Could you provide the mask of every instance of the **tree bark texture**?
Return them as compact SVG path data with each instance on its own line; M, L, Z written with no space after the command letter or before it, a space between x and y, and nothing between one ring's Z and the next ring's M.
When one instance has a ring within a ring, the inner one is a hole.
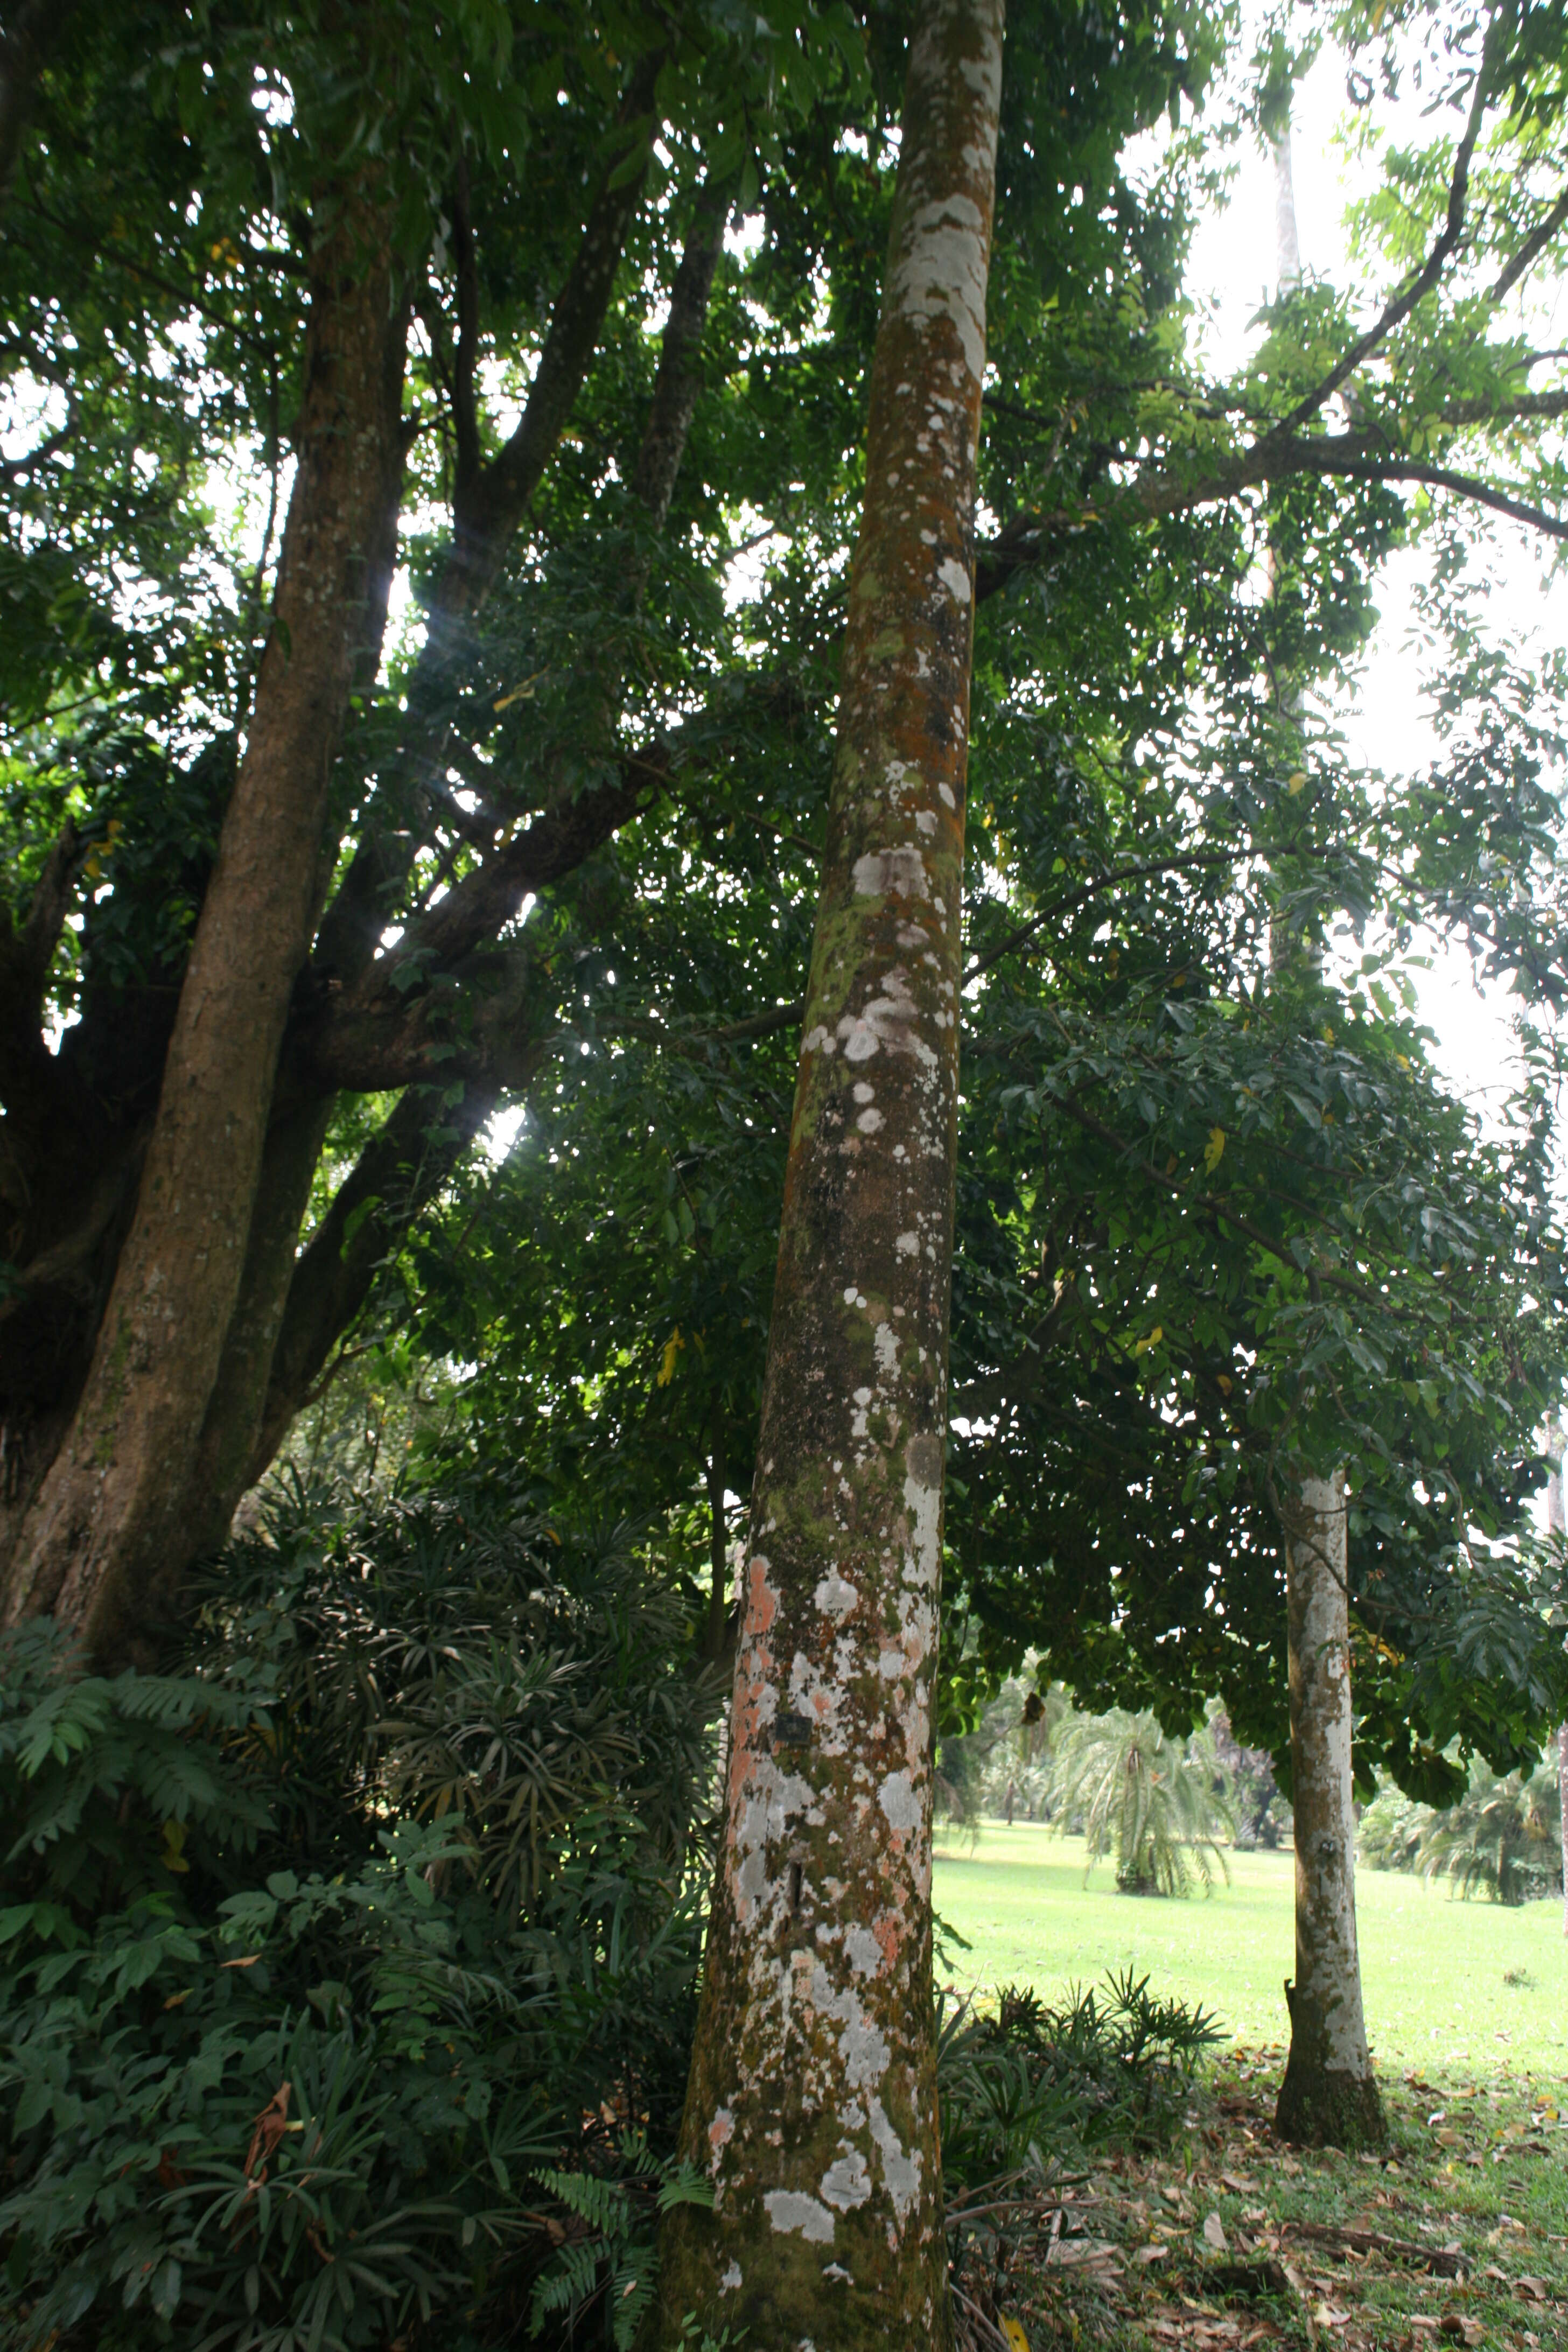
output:
M1346 1507L1342 1473L1329 1480L1307 1480L1286 1511L1292 1788L1296 1866L1296 1969L1285 1990L1291 2024L1290 2053L1277 2107L1276 2128L1284 2138L1309 2145L1356 2148L1384 2146L1386 2128L1367 2043L1362 2000L1355 1912Z
M739 2332L756 2352L945 2344L948 2320L931 1974L931 1714L938 1628L956 1123L961 902L973 609L973 512L1003 37L1003 0L924 0L911 43L885 293L871 383L865 510L851 576L835 772L791 1136L731 1712L726 1816L682 2144L713 2181L714 2209L670 2216L662 2270L666 2340L678 2341L686 2314Z
M460 1104L441 1114L420 1086L406 1092L342 1188L310 1249L297 1256L299 1233L332 1108L331 1095L276 1115L267 1139L241 1288L205 1421L191 1487L202 1549L220 1542L242 1492L263 1473L347 1325L364 1304L379 1264L446 1181L497 1105L497 1087L470 1081ZM727 191L704 189L675 283L655 390L631 487L657 528L668 514L700 385L700 349L711 286L730 202ZM586 302L594 334L562 332L575 352L574 391L595 349L610 290L600 259L595 259L585 297L582 257L561 304L562 318L578 321ZM512 1092L523 1088L546 1055L534 1019L510 994L500 1007L512 1033L504 1073ZM526 486L530 495L566 419L558 359L552 373L550 441L536 418L527 436L533 456ZM584 247L599 257L605 228L595 212ZM431 1075L439 1082L450 1046L437 1034ZM616 254L626 226L625 195L617 192ZM385 617L384 598L374 613L376 657ZM646 566L627 584L628 597L639 597L647 583Z
M1564 1433L1553 1414L1545 1430L1545 1441L1551 1464L1547 1490L1547 1522L1549 1531L1560 1537L1564 1533L1565 1522L1563 1475ZM1560 1813L1560 1832L1563 1889L1564 1937L1568 1938L1568 1722L1558 1727L1555 1739Z
M118 1338L132 1344L127 1362L151 1364L161 1381L181 1349L193 1359L176 1384L183 1406L173 1443L163 1444L176 1415L148 1420L162 1452L152 1521L138 1542L146 1571L137 1590L174 1583L196 1552L220 1538L238 1494L268 1459L341 1333L343 1316L358 1312L392 1234L405 1224L410 1201L422 1207L457 1155L425 1136L432 1114L422 1091L405 1103L349 1181L343 1206L365 1211L345 1251L340 1221L329 1216L318 1239L337 1253L328 1265L321 1247L299 1254L298 1234L337 1090L435 1085L445 1092L456 1076L467 1079L469 1100L440 1121L467 1141L493 1108L497 1093L527 1087L542 1058L527 958L485 1005L463 1059L455 1062L448 1024L423 994L385 988L387 958L376 956L390 902L405 885L425 822L403 823L413 801L423 803L421 781L444 743L443 721L424 710L425 700L441 701L435 672L463 654L453 634L491 582L550 458L601 339L626 233L641 198L643 173L608 169L588 211L576 257L559 295L524 416L510 441L486 465L478 464L474 435L465 436L470 460L458 485L452 555L439 581L434 626L417 673L431 693L413 696L390 797L397 804L380 834L373 822L332 909L317 932L310 987L294 989L285 1053L271 1087L247 1085L241 1120L226 1124L218 1154L187 1150L184 1182L172 1193L163 1171L164 1227L177 1246L205 1255L207 1269L233 1299L203 1412L198 1357L213 1339L184 1298L178 1318L153 1307L150 1322L160 1344L142 1349L126 1322L129 1263L121 1255L134 1216L143 1288L162 1282L157 1267L145 1262L151 1192L136 1196L161 1084L164 1086L159 1126L168 1144L173 1126L193 1127L170 1085L170 1021L163 1019L153 1035L122 1021L116 1034L135 1029L134 1087L100 1083L101 1073L74 1068L81 1055L52 1055L41 1036L39 1010L49 955L69 902L81 845L62 835L23 934L0 922L0 1071L14 1143L24 1127L46 1129L49 1139L83 1129L68 1156L73 1174L64 1208L54 1220L63 1237L58 1248L50 1224L40 1251L16 1234L10 1243L33 1281L22 1297L30 1304L44 1279L70 1286L68 1328L36 1303L27 1324L32 1353L0 1393L0 1603L14 1615L50 1604L82 1609L68 1566L84 1536L90 1549L105 1506L98 1489L137 1486L129 1473L130 1423L111 1395L106 1423L106 1340L105 1301L113 1294ZM223 865L212 887L227 890L226 943L237 945L236 904L244 898L233 840L268 744L278 751L279 691L293 701L297 746L307 737L311 674L319 686L327 643L321 625L332 592L316 600L313 565L332 561L330 508L334 481L342 476L349 447L324 408L355 366L354 337L375 320L366 306L361 248L340 289L326 287L331 269L318 265L312 275L310 394L297 436L315 448L315 458L300 468L285 545L279 598L284 629L274 637L260 679L244 792L225 782L224 799L233 803ZM700 345L714 267L721 247L730 191L717 184L699 192L690 237L674 284L658 376L631 485L656 533L667 513L700 380ZM587 796L595 804L550 807L486 864L509 869L482 905L468 908L463 951L489 938L528 888L542 888L574 869L647 800L650 770ZM375 674L397 536L402 454L397 434L400 381L389 374L387 499L369 519L353 681L369 683ZM630 138L645 136L660 60L657 54L642 58L629 79L617 128L617 164ZM336 848L329 832L317 824L305 930L314 929ZM268 839L267 877L287 896L291 862L309 824L289 835L287 826ZM208 994L195 1040L184 1034L182 1047L208 1070L220 1055L216 998ZM634 604L645 587L656 542L642 541L625 593ZM330 767L331 745L318 736L319 763L310 751L292 766L302 782ZM268 1117L258 1171L250 1164L252 1108ZM80 1401L97 1416L82 1448L73 1441L73 1415ZM74 1171L101 1168L86 1216ZM478 328L471 302L458 323L464 353ZM249 1197L226 1192L226 1165L250 1183ZM34 1181L29 1199L60 1200L61 1185ZM203 1216L224 1228L210 1249L202 1239ZM217 1292L205 1293L214 1328L222 1321ZM214 923L203 916L202 954L214 947ZM258 1007L241 987L237 993L246 1021ZM297 644L294 625L306 614L305 644ZM133 1112L135 1126L128 1145L120 1129ZM336 1039L336 1051L320 1051L323 1031ZM401 334L390 357L401 377ZM123 1621L128 1633L140 1623L134 1609ZM473 370L460 366L458 375L472 390ZM451 941L451 908L445 908L446 936ZM18 1570L23 1546L35 1557ZM520 988L529 1018L518 1018ZM47 1360L33 1364L42 1344ZM183 983L184 968L168 977Z
M330 774L365 631L370 562L400 484L403 330L391 290L388 226L373 196L335 192L312 260L303 403L296 435L298 463L279 565L275 623L261 665L250 729L184 976L137 1203L74 1423L23 1527L5 1604L5 1621L52 1607L102 1655L121 1654L137 1624L142 1599L180 1536L176 1520L240 1286L278 1059L291 992L310 947Z

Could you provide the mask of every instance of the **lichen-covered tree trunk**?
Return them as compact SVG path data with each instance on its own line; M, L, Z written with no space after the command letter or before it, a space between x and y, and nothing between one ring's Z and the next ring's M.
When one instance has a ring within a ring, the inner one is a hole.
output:
M1296 1969L1286 1990L1291 2029L1289 2054L1277 2108L1276 2127L1283 2137L1307 2145L1357 2148L1384 2145L1386 2128L1367 2042L1362 2000L1355 1912L1346 1500L1342 1474L1329 1480L1307 1480L1286 1510L1292 1790L1296 1868Z
M1544 1436L1551 1464L1547 1492L1547 1519L1549 1531L1562 1537L1565 1527L1563 1468L1564 1433L1554 1414L1548 1423ZM1563 1886L1564 1936L1568 1938L1568 1721L1559 1727L1555 1738L1560 1816L1560 1830Z
M188 961L136 1206L75 1419L21 1528L5 1597L5 1621L46 1608L79 1628L99 1654L119 1658L136 1644L145 1599L172 1541L240 1284L279 1052L292 989L310 942L328 782L364 633L368 563L400 477L403 322L391 289L390 224L372 194L336 191L314 254L297 468L279 566L275 625L261 665L249 733Z
M795 1098L742 1609L728 1764L727 1809L682 2145L713 2181L714 2209L672 2215L662 2265L665 2336L677 2342L686 2315L743 2333L751 2352L942 2345L948 2324L931 1976L931 1712L938 1626L957 1091L957 1017L977 447L1002 51L1003 0L924 0L911 43L884 304L872 374L864 518L850 580L837 759Z

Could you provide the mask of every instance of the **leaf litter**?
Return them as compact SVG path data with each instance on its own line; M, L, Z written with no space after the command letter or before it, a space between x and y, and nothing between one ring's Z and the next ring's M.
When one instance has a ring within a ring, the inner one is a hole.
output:
M1435 2083L1417 2074L1382 2082L1392 2139L1384 2158L1288 2148L1274 2138L1271 2117L1283 2053L1231 2053L1193 2086L1173 2147L1097 2157L1081 2178L1052 2189L1034 2228L966 2244L955 2314L959 2352L1041 2352L1103 2347L1106 2352L1246 2352L1272 2344L1330 2352L1439 2352L1450 2343L1489 2352L1568 2352L1568 2078Z

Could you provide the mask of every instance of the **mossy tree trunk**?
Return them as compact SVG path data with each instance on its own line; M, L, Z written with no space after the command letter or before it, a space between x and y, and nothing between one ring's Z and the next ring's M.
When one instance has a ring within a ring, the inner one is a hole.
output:
M1294 1817L1296 1960L1294 1982L1285 1986L1292 2032L1287 2068L1277 2107L1276 2128L1283 2137L1307 2145L1357 2148L1383 2146L1387 2132L1366 2038L1361 1988L1355 1909L1346 1500L1342 1473L1331 1480L1307 1480L1286 1510L1292 1790Z
M931 1973L931 1714L938 1628L957 1093L957 1013L973 565L973 524L1002 51L1003 0L924 0L910 48L885 296L872 376L864 519L850 582L838 744L792 1129L728 1750L727 1812L682 2144L713 2180L714 2209L672 2215L664 2252L664 2327L673 2344L688 2314L743 2333L752 2352L944 2344L948 2328Z

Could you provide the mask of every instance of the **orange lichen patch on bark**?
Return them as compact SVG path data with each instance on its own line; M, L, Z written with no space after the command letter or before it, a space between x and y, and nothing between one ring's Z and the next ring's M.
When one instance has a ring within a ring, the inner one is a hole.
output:
M727 1818L685 2127L687 2151L710 2167L714 2211L673 2216L664 2252L666 2338L677 2341L687 2313L769 2347L944 2343L948 2332L931 1993L931 1713L938 1620L957 1087L957 1003L970 660L974 483L1001 58L1001 0L924 0L911 46L883 314L873 371L863 524L851 576L835 772L791 1137L736 1678Z

